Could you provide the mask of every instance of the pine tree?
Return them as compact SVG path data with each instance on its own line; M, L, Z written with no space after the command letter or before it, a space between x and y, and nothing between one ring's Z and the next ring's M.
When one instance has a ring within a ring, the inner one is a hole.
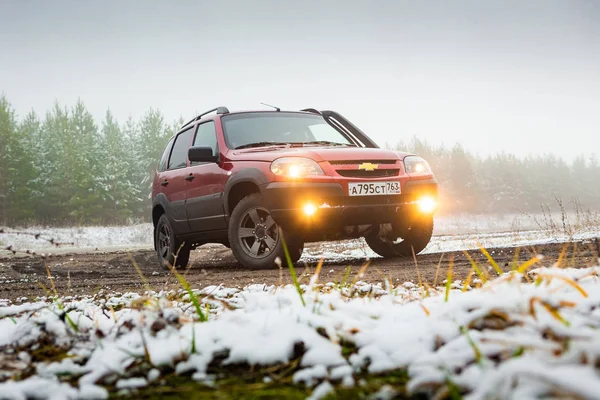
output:
M79 99L71 113L71 117L69 121L68 140L73 146L70 160L72 168L76 169L69 174L73 177L72 185L73 194L68 203L70 209L69 216L76 221L86 221L96 223L102 223L104 199L106 201L106 184L102 170L102 148L98 131L92 116Z
M69 210L68 203L73 194L72 185L74 177L72 173L74 152L73 144L69 134L69 121L68 110L62 108L56 102L53 109L47 113L41 128L40 147L42 149L41 160L38 178L35 182L40 191L39 196L40 207L35 211L38 219L41 223L64 222L68 216Z
M18 177L16 165L21 149L16 138L16 120L15 113L5 96L0 96L0 223L5 225L15 220L15 216L13 214L14 192Z
M134 171L134 181L140 189L139 197L140 201L137 206L138 215L149 216L151 206L150 202L151 194L151 188L153 176L160 157L169 139L173 133L173 127L166 126L163 115L158 110L150 109L145 115L140 122L138 132L134 141L136 148L136 159Z
M105 197L106 206L105 210L110 213L106 218L121 223L132 216L132 203L134 203L138 189L131 180L131 165L134 160L133 154L128 147L127 139L109 109L105 115L102 130L103 147L102 145L104 181Z
M449 172L449 193L452 197L455 209L472 211L477 204L478 182L472 163L472 158L465 151L461 145L457 144L451 149L448 168Z

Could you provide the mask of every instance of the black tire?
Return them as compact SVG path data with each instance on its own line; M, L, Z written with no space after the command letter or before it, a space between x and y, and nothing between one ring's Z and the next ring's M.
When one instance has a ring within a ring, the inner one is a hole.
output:
M188 265L191 248L190 246L183 245L175 236L174 231L165 213L160 217L155 230L155 239L157 256L159 263L163 268L168 269L173 266L178 269L183 269Z
M296 262L300 259L305 244L285 231L281 231L266 208L261 194L255 193L245 197L235 206L230 218L228 232L229 244L234 255L241 264L252 269L276 268L275 260L278 256L281 260L282 265L286 267L286 261L281 234L283 234L292 262Z
M413 249L415 255L423 251L431 239L434 225L433 216L424 216L415 221L408 230L408 234L401 241L387 242L377 235L372 235L365 237L366 242L373 251L384 258L405 257L413 257Z

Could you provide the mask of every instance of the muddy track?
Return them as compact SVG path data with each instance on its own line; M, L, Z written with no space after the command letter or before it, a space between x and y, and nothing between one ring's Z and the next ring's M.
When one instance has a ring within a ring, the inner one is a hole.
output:
M62 295L90 295L100 290L112 292L144 291L144 286L134 264L138 267L153 290L172 289L178 286L176 280L170 272L159 268L154 251L138 250L130 252L98 252L78 254L58 254L43 260L29 256L0 256L0 299L15 300L24 296L30 299L46 295L42 286L50 287L46 265L51 272L58 292ZM229 287L242 287L249 284L284 284L291 283L287 269L251 270L238 264L228 248L217 246L212 246L198 249L192 253L189 270L184 274L193 288L222 284ZM420 279L431 284L444 281L450 258L454 260L454 278L464 279L472 266L462 251L426 254L417 257L417 268L413 259L372 259L361 280L372 282L382 282L384 275L391 278L394 284L410 281L417 283ZM512 248L487 249L501 267L508 270L516 255L521 262L529 259L537 253L544 256L543 264L549 266L556 262L565 244L551 244L518 249ZM353 257L345 259L325 259L320 280L338 282L343 280L349 266L352 279L368 260L363 257ZM591 242L580 242L570 245L563 265L582 267L598 264L597 246ZM314 271L316 261L313 257L308 263L302 260L295 266L304 283L308 280L309 272ZM488 265L485 258L479 251L469 251L470 255L480 264ZM311 244L310 249L312 254L319 253L319 244ZM344 243L339 243L340 251L344 248Z

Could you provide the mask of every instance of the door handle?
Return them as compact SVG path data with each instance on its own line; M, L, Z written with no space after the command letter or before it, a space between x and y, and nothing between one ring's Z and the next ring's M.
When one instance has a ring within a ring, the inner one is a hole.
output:
M193 174L189 174L191 175L186 176L185 180L188 181L192 181L194 179L194 175Z
M161 185L166 187L168 184L168 180L165 179L165 180L161 182Z

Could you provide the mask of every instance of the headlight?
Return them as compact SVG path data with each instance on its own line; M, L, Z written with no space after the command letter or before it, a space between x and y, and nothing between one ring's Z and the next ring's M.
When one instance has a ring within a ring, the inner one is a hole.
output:
M323 175L324 173L320 166L313 160L308 158L294 157L285 157L275 160L271 165L271 170L275 175L293 178L299 178L312 175Z
M408 156L404 158L404 162L405 168L407 173L423 174L428 173L432 173L431 169L428 163L423 158L416 156Z

